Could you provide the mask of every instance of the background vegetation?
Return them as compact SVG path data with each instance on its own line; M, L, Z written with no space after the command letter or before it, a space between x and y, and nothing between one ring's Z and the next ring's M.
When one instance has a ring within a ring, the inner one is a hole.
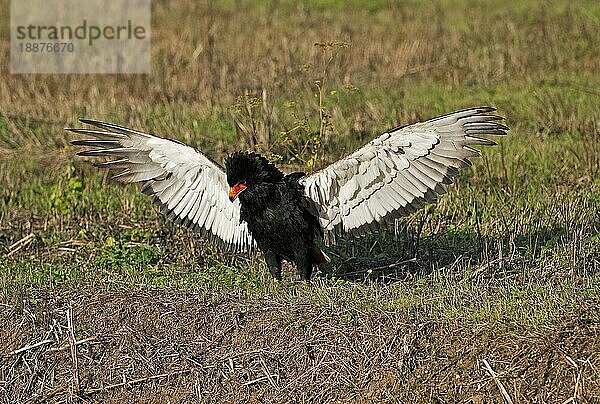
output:
M593 1L359 1L163 1L153 2L151 75L9 75L8 12L0 17L0 317L0 396L7 402L32 401L253 401L548 402L598 402L600 398L600 74L600 5ZM494 105L507 120L511 134L483 154L438 204L401 221L396 232L344 243L328 251L334 259L310 285L296 282L292 269L282 284L272 282L260 257L224 256L200 239L164 221L135 187L120 187L76 157L64 127L77 126L80 116L111 121L187 142L219 160L229 152L246 147L258 149L287 167L313 171L339 158L388 128L476 105ZM0 0L0 10L9 9L8 0Z

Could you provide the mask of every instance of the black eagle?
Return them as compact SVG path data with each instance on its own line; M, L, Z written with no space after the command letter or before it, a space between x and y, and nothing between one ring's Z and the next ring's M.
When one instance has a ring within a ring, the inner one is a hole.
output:
M445 185L452 183L460 168L470 165L469 158L480 156L480 152L469 146L496 144L480 135L506 135L508 130L492 107L478 107L455 112L426 121L389 130L346 157L311 175L300 172L285 174L261 155L248 151L238 151L228 156L223 167L199 151L178 142L108 123L85 119L80 121L100 129L70 128L66 130L93 137L88 140L74 140L72 144L90 148L77 154L81 156L113 158L94 165L117 171L112 178L125 183L140 182L142 192L151 196L168 218L207 237L214 243L227 250L238 252L260 249L274 278L281 279L281 261L285 260L296 263L300 276L309 281L314 266L330 260L319 246L323 241L328 246L344 235L359 236L375 232L381 227L436 201L437 197L447 191Z

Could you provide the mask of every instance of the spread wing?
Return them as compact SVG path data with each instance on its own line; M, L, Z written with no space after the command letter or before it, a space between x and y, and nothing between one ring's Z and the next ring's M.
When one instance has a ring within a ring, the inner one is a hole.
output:
M493 141L476 136L479 135L506 135L508 128L496 121L503 119L491 113L496 109L489 107L479 107L456 112L426 121L390 130L348 156L302 180L306 195L320 207L320 221L325 233L325 242L331 245L337 237L347 233L358 236L377 231L381 224L393 224L396 219L420 209L427 203L435 202L438 196L446 192L446 184L452 183L460 168L470 165L468 158L480 156L480 152L469 146L474 145L495 145Z
M66 130L90 136L94 139L71 141L75 145L90 148L77 154L81 156L98 157L110 157L108 161L96 163L95 166L116 170L116 174L112 178L125 183L142 182L141 192L153 196L154 201L168 218L207 237L214 243L227 250L246 251L253 249L255 244L248 230L245 222L240 222L240 207L238 199L233 203L228 200L228 186L224 169L218 164L194 149L176 141L157 137L112 124L82 118L81 122L94 126L101 130L81 128Z

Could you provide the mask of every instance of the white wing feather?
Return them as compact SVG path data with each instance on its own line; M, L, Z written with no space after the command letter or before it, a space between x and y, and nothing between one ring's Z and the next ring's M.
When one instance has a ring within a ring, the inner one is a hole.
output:
M206 156L192 148L173 140L161 138L112 124L90 120L80 120L103 130L80 129L67 129L73 132L92 136L94 139L73 141L73 145L91 147L77 154L84 156L101 157L113 157L113 160L95 164L98 166L119 171L112 178L125 183L142 182L142 192L154 197L154 202L158 204L169 219L202 234L226 250L247 251L255 249L255 243L248 230L245 222L240 222L240 210L239 199L231 203L228 198L228 186L224 169Z
M469 145L493 145L495 142L473 135L506 135L508 128L497 121L503 118L491 114L495 108L481 107L456 112L426 121L390 130L348 156L334 163L322 170L302 179L306 195L314 201L320 209L320 221L324 231L326 244L334 243L337 237L347 233L358 236L376 231L380 224L393 224L396 219L420 209L427 203L435 202L438 196L446 192L446 184L452 183L460 168L470 165L468 158L481 155L478 150L472 149Z

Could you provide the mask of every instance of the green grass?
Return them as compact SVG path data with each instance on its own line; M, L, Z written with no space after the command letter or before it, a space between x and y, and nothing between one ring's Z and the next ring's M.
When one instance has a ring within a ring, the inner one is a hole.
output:
M552 168L544 167L545 156L564 148L565 140L544 142L545 152L520 148L525 165L508 164L506 173L488 174L500 171L498 151L488 154L488 168L480 160L426 217L418 251L419 262L373 273L374 268L413 256L415 246L413 240L421 213L406 221L403 233L344 243L331 250L336 259L323 270L333 275L333 279L318 281L311 287L285 282L281 285L274 284L261 261L223 256L197 239L190 247L189 233L167 224L135 189L103 184L99 175L88 175L86 166L62 174L53 182L32 181L3 201L2 208L6 216L12 212L14 233L5 232L7 246L29 232L15 227L34 216L34 242L1 261L0 285L6 295L17 289L56 288L75 288L86 285L139 289L154 288L172 288L201 291L208 294L235 293L252 300L267 296L280 302L309 301L316 306L368 308L399 311L407 314L465 322L489 321L530 325L551 324L573 315L584 304L598 304L600 239L598 233L600 192L596 183L570 187ZM503 150L516 151L518 143L514 136L503 142ZM352 278L360 281L345 280L347 272L359 272ZM15 213L29 216L20 220Z
M463 106L493 103L508 117L510 137L500 140L500 146L483 150L485 159L476 161L426 219L420 250L419 272L426 272L427 288L413 288L410 283L397 290L398 299L359 299L356 304L381 305L414 311L422 305L423 312L450 318L475 319L480 317L515 318L534 324L537 318L550 322L570 313L579 298L585 299L597 289L599 201L598 163L585 149L598 149L598 135L594 115L595 95L574 89L563 93L561 84L519 82L484 87L446 88L428 83L412 87L411 92L361 90L326 100L326 107L345 111L360 107L361 102L375 103L379 111L394 111L394 106L403 105L403 111L417 111L414 119L423 119ZM2 285L5 293L15 287L68 286L90 283L135 287L172 287L217 291L242 289L255 297L270 292L271 282L259 260L240 265L220 264L230 259L201 244L199 259L183 244L183 259L174 244L184 243L189 234L175 230L155 213L148 199L138 194L135 187L124 188L105 182L102 176L73 157L69 147L56 158L43 156L24 159L11 154L2 164L9 182L0 204L8 230L4 232L5 248L27 234L22 228L32 215L36 237L34 254L22 252L3 259ZM168 109L157 110L151 103L141 105L149 111L143 125L165 134L174 133L161 127L177 124L175 137L187 138L207 152L216 152L218 142L230 151L237 138L228 117L219 113L203 117L188 107L169 113ZM341 265L355 254L376 258L359 263L364 273L373 262L409 258L410 243L397 237L377 248L375 256L367 251L377 236L364 243L353 243L353 251L343 246L333 250L340 257L329 270L339 275ZM335 123L341 134L325 144L323 164L362 144L375 134L397 123L394 117L384 115L368 125L379 125L379 130L353 134L348 122ZM483 285L459 282L493 261L485 275L508 277L480 296L475 305L471 305L473 293ZM472 261L461 261L447 282L436 273L463 254ZM571 302L566 301L574 281L590 283L591 287L578 292ZM61 245L82 242L66 257L55 255ZM449 302L445 292L457 281L456 299ZM351 287L370 291L384 286L367 284ZM405 224L414 233L419 214ZM531 288L530 276L547 282ZM51 136L67 139L63 132L50 132ZM51 158L52 169L38 162ZM525 295L521 300L511 298L516 291ZM160 239L177 234L175 242ZM554 270L559 279L546 280ZM503 302L481 306L482 301ZM547 293L533 293L540 287ZM520 280L511 279L516 272Z

